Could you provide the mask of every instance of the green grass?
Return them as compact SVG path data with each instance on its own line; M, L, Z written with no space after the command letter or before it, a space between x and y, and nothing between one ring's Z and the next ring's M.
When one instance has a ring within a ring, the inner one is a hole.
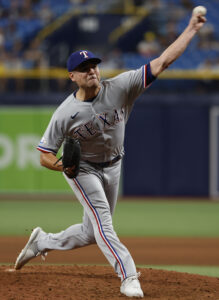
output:
M148 268L164 270L181 272L185 273L196 274L213 277L219 277L219 267L211 266L179 266L175 265L171 266L165 266L143 265L145 266L140 265L139 268Z
M120 203L115 215L115 224L118 229L120 234L126 236L164 236L211 237L219 237L219 203L211 202L191 202L175 201L143 202L134 201L130 202Z
M119 236L151 236L206 237L219 237L219 203L215 202L181 201L140 201L136 199L131 199L134 201L119 201L116 210L114 217L114 226ZM83 213L81 205L77 202L61 202L41 201L37 202L31 201L0 201L0 235L29 235L31 229L37 226L41 226L46 232L58 232L73 224L81 222ZM219 267L197 266L147 266L140 266L142 267L166 270L219 277Z
M119 201L116 210L114 217L114 226L119 236L167 236L172 237L177 236L194 237L219 237L219 203L214 202L162 201L142 201L132 199L135 201ZM38 202L30 201L0 201L0 235L29 235L30 230L37 226L41 226L46 232L58 232L73 224L81 222L83 213L81 205L77 202L61 202L42 201Z
M49 201L47 202L39 201L41 202L13 201L8 202L0 202L0 235L30 235L30 230L37 226L42 227L45 231L50 232L58 232L64 229L73 224L80 223L82 219L83 212L80 204L76 202L53 202Z

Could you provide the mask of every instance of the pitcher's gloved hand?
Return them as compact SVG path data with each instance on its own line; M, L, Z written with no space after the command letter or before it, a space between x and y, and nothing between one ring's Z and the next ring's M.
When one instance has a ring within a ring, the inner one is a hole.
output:
M73 138L66 136L68 137L65 137L63 145L63 156L58 160L57 160L55 164L57 164L58 161L62 160L62 164L64 173L70 178L74 178L78 175L80 166L81 150L80 146L79 141Z
M75 166L73 166L71 167L63 168L64 173L70 178L75 178L78 174L79 173L75 171Z

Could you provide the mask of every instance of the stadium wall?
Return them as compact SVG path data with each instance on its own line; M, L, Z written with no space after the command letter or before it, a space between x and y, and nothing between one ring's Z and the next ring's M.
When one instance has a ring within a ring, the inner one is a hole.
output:
M210 134L210 108L218 106L218 94L201 95L197 94L151 94L147 92L141 96L135 104L126 129L125 150L126 154L123 161L122 194L126 195L183 196L209 196L211 166L215 165L210 153L214 153L214 159L217 159L217 149L210 151L210 144L217 148L218 143L210 143L218 131L214 130L214 135ZM49 192L72 193L60 174L39 166L39 153L35 148L47 125L52 113L64 98L60 95L56 96L47 94L46 98L40 97L37 105L37 94L33 95L27 95L21 99L13 99L10 106L1 106L0 125L0 193L21 192L42 193ZM217 175L217 168L213 173ZM48 103L52 106L47 107ZM18 106L15 106L16 100Z
M209 105L204 97L196 96L186 97L183 95L165 95L155 96L149 101L142 99L136 103L135 108L130 118L127 126L125 146L126 154L124 161L123 180L124 184L123 191L125 195L132 195L193 196L208 196L209 187Z

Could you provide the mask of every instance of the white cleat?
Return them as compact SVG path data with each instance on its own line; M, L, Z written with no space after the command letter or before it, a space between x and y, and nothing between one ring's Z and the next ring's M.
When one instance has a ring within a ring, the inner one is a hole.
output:
M37 248L37 241L39 236L42 231L43 230L39 227L38 227L33 230L27 243L20 253L16 260L14 268L17 270L21 269L25 264L33 258L39 255L40 254L44 255L44 253L39 252L39 250Z
M138 279L139 275L137 274L136 276L132 276L127 278L123 281L121 286L120 288L120 292L125 295L129 297L134 297L143 298L144 296L143 292L141 288L140 283Z

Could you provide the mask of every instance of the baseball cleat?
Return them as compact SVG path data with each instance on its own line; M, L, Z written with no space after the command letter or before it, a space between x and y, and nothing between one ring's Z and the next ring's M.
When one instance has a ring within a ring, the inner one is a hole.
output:
M134 297L143 298L144 296L143 292L141 288L139 280L138 281L139 274L135 275L137 276L132 276L125 279L122 283L122 284L120 288L120 292L125 295L129 297Z
M43 230L39 227L38 227L33 230L27 243L20 253L16 260L14 268L17 270L21 269L25 264L33 258L39 255L40 254L44 255L44 253L39 252L38 248L37 247L37 241L39 236L42 231Z

